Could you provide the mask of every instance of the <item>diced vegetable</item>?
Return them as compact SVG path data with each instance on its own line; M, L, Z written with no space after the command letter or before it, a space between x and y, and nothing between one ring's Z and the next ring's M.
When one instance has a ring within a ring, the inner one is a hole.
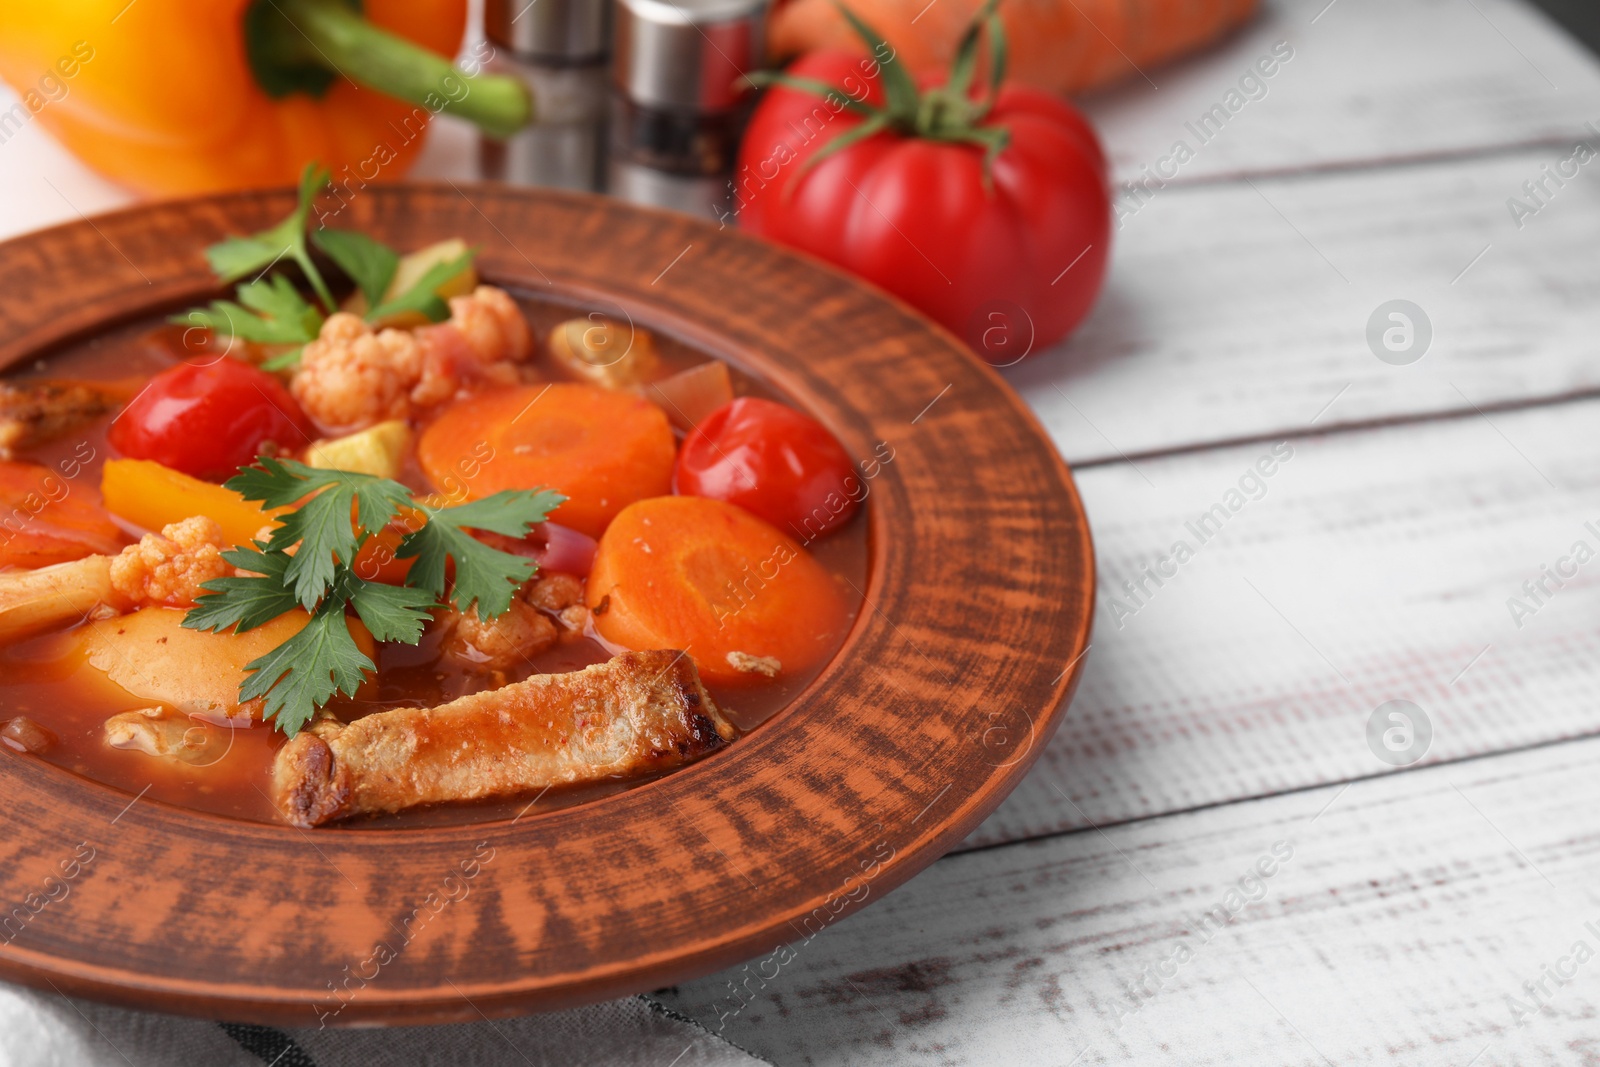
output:
M37 755L47 752L57 744L58 740L52 732L27 716L19 716L6 721L0 728L0 743L16 751Z
M834 649L850 622L848 609L835 579L790 537L740 508L720 501L689 497L663 497L637 502L618 515L602 538L585 594L599 633L610 641L634 650L672 648L691 654L706 680L727 684L753 684L765 676L739 668L753 657L777 661L777 671L785 676L811 669Z
M585 381L611 389L625 389L642 385L659 373L660 360L650 331L595 314L562 322L552 330L548 343L550 354L557 364Z
M645 386L644 395L661 406L674 426L685 432L692 430L707 417L734 399L731 377L727 365L717 360L711 360Z
M588 535L552 522L544 522L537 525L525 538L516 539L479 531L477 537L494 547L534 560L542 572L549 571L585 578L591 571L598 541Z
M399 477L405 456L410 447L413 433L403 420L392 420L377 424L365 430L339 438L321 440L311 445L307 455L308 466L321 469L337 469L369 474L381 478L394 479Z
M146 460L119 459L106 461L102 476L102 493L108 510L136 526L154 531L196 515L205 515L217 521L228 539L235 544L248 544L262 528L273 523L276 512L265 511L232 491Z
M245 633L213 633L184 628L184 610L150 606L129 614L91 623L62 636L110 681L138 699L168 706L184 714L223 718L237 712L240 686L246 677L245 667L304 629L311 616L297 608ZM358 646L370 659L376 648L371 636L357 620L346 622Z
M0 460L0 567L41 567L76 559L96 553L116 553L124 542L122 533L96 498L91 486L73 482L49 468L31 463Z
M452 405L419 436L418 461L436 488L450 495L477 499L501 490L546 486L568 497L554 515L560 523L596 538L616 514L633 501L669 493L675 445L667 418L659 407L639 397L584 384L560 383L480 393Z
M535 532L535 538L542 534L544 539L543 546L537 550L534 557L541 569L581 577L587 576L591 571L598 543L587 535L553 522L541 523Z

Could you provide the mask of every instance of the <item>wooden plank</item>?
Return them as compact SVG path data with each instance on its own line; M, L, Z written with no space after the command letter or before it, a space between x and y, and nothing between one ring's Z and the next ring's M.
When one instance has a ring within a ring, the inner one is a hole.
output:
M1006 375L1040 414L1070 462L1094 462L1182 446L1361 422L1544 398L1600 388L1594 338L1600 325L1600 258L1591 253L1600 225L1600 162L1590 161L1519 228L1506 203L1564 154L1542 149L1493 158L1157 191L1116 235L1112 271L1099 305L1074 338L1009 370ZM1396 298L1418 304L1431 324L1432 339L1418 361L1403 366L1381 361L1367 341L1368 323L1380 306Z
M1117 180L1134 180L1184 140L1195 157L1176 168L1178 181L1211 180L1238 175L1466 153L1516 144L1578 137L1590 120L1600 121L1600 64L1582 45L1530 5L1516 0L1276 0L1266 4L1257 20L1208 51L1170 66L1135 74L1115 89L1084 101L1087 110L1102 128ZM1225 109L1204 142L1187 126L1220 104ZM1239 86L1252 69L1272 74Z
M1096 542L1100 584L1093 644L1071 712L1029 776L967 843L981 845L1132 819L1379 773L1387 769L1366 744L1366 722L1380 703L1401 698L1420 704L1434 728L1427 760L1450 760L1597 732L1600 723L1600 561L1533 601L1521 588L1583 541L1600 552L1600 446L1592 433L1600 402L1587 401L1537 410L1295 440L1287 461L1267 443L1092 469L1078 475ZM1507 600L1515 595L1537 610L1514 620ZM1213 505L1222 505L1228 520L1196 526ZM1178 565L1173 548L1181 540L1194 557ZM1170 577L1144 577L1165 556ZM1271 477L1246 477L1265 456ZM1143 583L1135 598L1124 581Z
M1600 740L1589 740L1208 810L947 858L886 899L769 957L672 990L671 1003L766 1058L783 1064L1138 1064L1164 1062L1235 1067L1376 1063L1505 1065L1589 1063L1594 1051L1600 906L1586 888L1600 862L1600 832L1591 815L1600 801ZM1569 975L1559 984L1545 968Z

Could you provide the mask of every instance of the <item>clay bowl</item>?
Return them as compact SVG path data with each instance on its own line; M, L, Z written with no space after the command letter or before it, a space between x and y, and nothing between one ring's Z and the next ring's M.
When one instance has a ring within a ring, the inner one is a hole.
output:
M399 1024L466 1020L595 1002L695 977L808 936L885 895L965 837L1022 779L1065 711L1089 638L1095 575L1089 529L1068 469L1021 400L953 337L891 298L832 269L735 231L594 197L481 185L374 186L353 196L334 222L408 249L457 235L479 248L483 277L498 284L606 308L740 366L822 419L858 459L891 449L867 497L871 570L860 620L834 662L786 709L723 752L662 779L576 807L477 824L388 830L296 829L201 814L130 795L33 759L0 752L0 903L17 908L86 846L95 856L56 898L0 941L0 973L11 979L141 1008L275 1024ZM156 204L38 232L0 245L0 366L9 366L135 320L183 309L217 293L201 251L227 234L258 231L291 209L286 191Z

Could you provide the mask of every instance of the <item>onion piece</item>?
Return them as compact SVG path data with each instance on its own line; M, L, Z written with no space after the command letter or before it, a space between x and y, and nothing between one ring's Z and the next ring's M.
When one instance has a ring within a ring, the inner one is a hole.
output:
M734 397L728 366L716 359L677 373L645 387L645 395L664 409L675 428L687 433L706 417L731 401Z
M534 538L543 538L543 547L537 550L533 557L542 569L586 578L590 572L597 549L597 541L583 533L553 522L544 522L535 527Z

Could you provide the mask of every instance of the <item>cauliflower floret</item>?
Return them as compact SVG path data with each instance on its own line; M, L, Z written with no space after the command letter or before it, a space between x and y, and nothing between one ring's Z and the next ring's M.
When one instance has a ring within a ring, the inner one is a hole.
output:
M505 291L481 285L471 295L451 299L451 321L411 330L387 328L376 331L354 314L338 313L329 317L316 340L306 345L290 389L302 406L321 426L346 430L360 429L384 420L405 418L414 412L449 400L469 381L485 379L510 383L516 376L514 364L527 359L530 347L529 329L520 311Z
M331 315L321 328L319 338L304 346L299 367L290 387L294 396L317 423L330 427L353 427L406 417L410 410L410 392L422 375L423 348L413 333L392 328L375 332L357 315L342 312Z
M220 556L225 546L223 531L215 520L204 516L195 516L164 527L160 534L147 534L136 544L128 546L110 562L111 587L129 609L151 605L191 606L202 593L201 584L213 579L233 575L233 568Z
M501 362L521 362L527 358L532 345L528 325L520 310L508 294L498 288L480 285L469 296L455 297L449 301L452 316L450 322L466 340L479 362L486 364Z

